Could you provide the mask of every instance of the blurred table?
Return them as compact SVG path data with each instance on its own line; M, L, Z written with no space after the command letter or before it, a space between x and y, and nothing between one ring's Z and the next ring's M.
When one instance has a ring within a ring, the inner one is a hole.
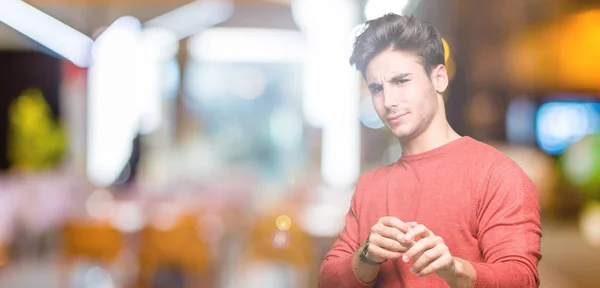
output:
M543 231L542 244L542 252L543 258L539 266L541 281L541 287L558 288L575 288L600 287L600 249L592 248L581 236L577 223L561 223L546 221L542 224Z

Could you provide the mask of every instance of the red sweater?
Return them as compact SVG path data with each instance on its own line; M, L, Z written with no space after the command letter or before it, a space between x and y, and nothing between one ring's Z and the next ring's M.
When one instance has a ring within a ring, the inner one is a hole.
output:
M443 238L452 255L471 262L476 271L475 287L540 287L537 265L541 258L540 249L541 234L539 196L534 185L517 164L492 147L468 137L463 137L440 147L420 154L404 156L394 164L379 168L360 177L345 220L345 227L322 263L319 278L319 286L323 288L338 287L448 287L445 281L434 274L420 278L409 272L411 262L405 263L398 259L388 261L382 265L375 283L361 283L352 269L352 256L370 233L370 229L382 216L394 216L405 222L414 221L427 227L435 234Z

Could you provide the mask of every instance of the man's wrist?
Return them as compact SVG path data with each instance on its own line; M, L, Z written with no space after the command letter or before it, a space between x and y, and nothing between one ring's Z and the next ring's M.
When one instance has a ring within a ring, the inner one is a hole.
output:
M368 236L364 244L360 249L359 254L359 260L366 263L370 265L380 265L387 261L387 259L380 260L378 259L374 259L368 256L369 238Z
M471 264L471 263L463 259L457 257L453 257L453 266L452 270L448 273L444 273L443 275L438 275L442 278L448 283L450 287L455 288L469 288L473 287L475 280L476 275L475 270Z
M358 251L355 252L353 256L352 264L354 272L357 277L363 284L367 284L371 283L375 281L380 269L380 265L370 265L360 260L360 255L364 247L359 247Z

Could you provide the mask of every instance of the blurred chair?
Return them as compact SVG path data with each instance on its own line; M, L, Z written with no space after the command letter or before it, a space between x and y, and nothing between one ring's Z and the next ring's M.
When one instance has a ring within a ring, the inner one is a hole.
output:
M0 242L0 268L7 264L8 258L5 244Z
M298 227L298 225L291 225L285 231L278 228L275 221L280 214L275 213L264 216L259 219L251 230L250 238L245 247L246 254L242 260L242 278L239 287L248 287L256 285L283 285L286 287L309 287L311 275L311 271L316 262L315 254L310 235ZM257 279L263 279L260 281L273 281L273 284L261 283L252 282ZM250 275L254 273L260 273L263 275Z
M210 249L205 241L199 238L198 215L192 214L177 215L173 224L169 227L163 227L160 229L152 225L148 225L142 230L141 234L139 256L139 262L140 268L138 282L138 287L156 287L151 285L155 284L158 285L154 279L157 273L164 272L168 270L181 272L184 279L184 287L212 287L213 279L212 266L210 254ZM175 287L176 283L167 283L168 287Z
M63 229L63 256L66 261L71 261L77 258L89 258L103 262L109 262L114 261L122 250L124 245L124 239L122 233L106 222L68 222Z
M117 261L120 254L124 250L125 242L124 235L118 230L114 228L107 221L93 221L68 221L65 225L62 230L61 273L60 284L66 284L68 280L68 276L75 261L80 260L90 260L105 266L109 266ZM70 287L68 286L62 285L61 287Z

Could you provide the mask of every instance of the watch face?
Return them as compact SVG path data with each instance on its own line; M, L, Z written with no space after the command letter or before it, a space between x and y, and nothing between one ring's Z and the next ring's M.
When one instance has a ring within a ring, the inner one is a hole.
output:
M366 254L368 250L369 244L369 237L367 237L367 240L366 238L365 243L360 255L362 257L366 257Z
M362 250L360 256L362 257L366 257L366 254L368 250L368 244L366 244Z
M359 259L369 264L376 264L375 262L367 258L366 256L368 249L368 242L367 242L361 252L359 256Z
M368 251L369 244L368 237L367 239L364 246L359 256L359 260L371 265L380 265L381 263L376 262L366 257L366 255Z

